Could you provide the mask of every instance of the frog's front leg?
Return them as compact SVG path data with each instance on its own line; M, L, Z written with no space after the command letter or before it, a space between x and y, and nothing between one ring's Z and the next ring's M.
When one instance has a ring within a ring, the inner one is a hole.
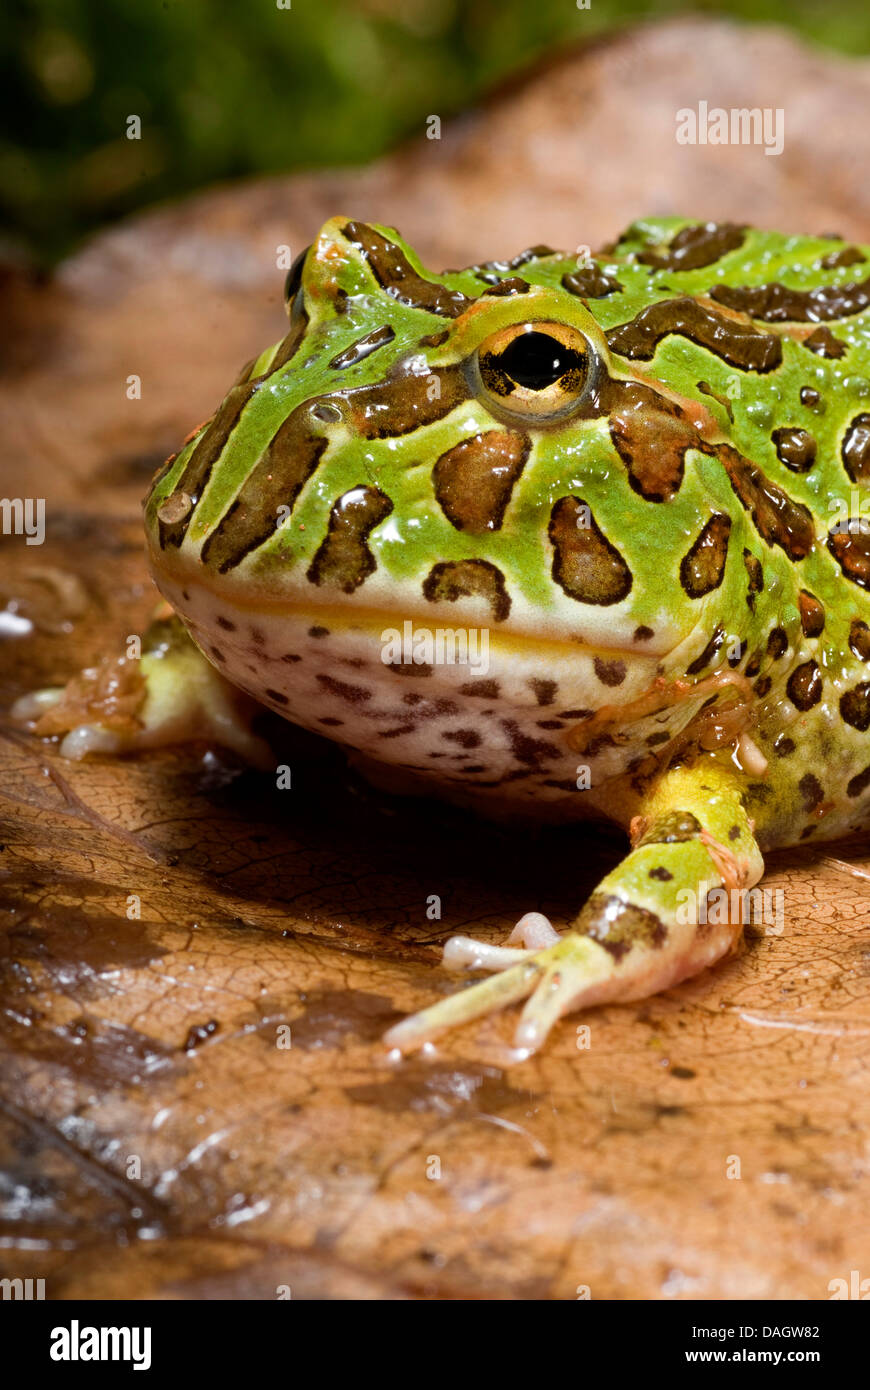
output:
M540 914L531 913L521 920L505 947L488 946L464 937L452 937L443 948L447 966L493 970L493 976L403 1020L384 1035L387 1046L409 1052L449 1029L528 997L515 1036L515 1045L529 1054L541 1045L553 1024L563 1015L581 1006L642 998L669 987L713 964L735 947L742 933L742 891L753 886L763 874L763 861L742 803L739 779L713 755L695 764L671 770L659 780L632 823L633 848L617 868L603 879L566 934L560 937ZM704 910L710 890L724 888L737 911ZM509 944L521 939L522 949Z
M12 717L26 723L40 736L61 736L60 753L65 757L78 760L92 754L117 755L200 739L231 749L245 760L266 768L275 765L267 743L252 732L251 721L263 707L227 682L199 651L177 616L165 616L163 604L143 636L141 657L104 657L100 663L72 678L65 687L43 689L20 698L12 708Z

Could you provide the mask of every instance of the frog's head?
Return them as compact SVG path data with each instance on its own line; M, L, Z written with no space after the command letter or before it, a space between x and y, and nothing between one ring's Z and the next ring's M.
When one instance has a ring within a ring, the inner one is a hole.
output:
M601 702L633 699L655 673L706 675L726 661L738 665L755 616L764 532L802 532L794 544L807 545L803 518L783 514L781 500L733 444L727 382L734 369L760 374L777 364L778 338L700 298L675 297L632 257L568 257L539 246L514 258L437 276L427 271L394 231L338 217L328 222L286 277L290 333L247 368L218 411L155 482L146 510L157 577L192 578L242 604L258 603L418 624L481 627L516 642L603 653ZM639 680L620 681L636 654Z

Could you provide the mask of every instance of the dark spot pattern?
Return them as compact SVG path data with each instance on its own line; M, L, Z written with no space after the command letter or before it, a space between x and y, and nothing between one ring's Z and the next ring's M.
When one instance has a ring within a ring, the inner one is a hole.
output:
M672 333L683 336L714 354L732 366L745 370L765 373L779 366L782 360L782 344L778 337L719 313L688 297L681 297L652 304L644 308L631 320L607 331L607 341L611 351L631 360L651 360L661 340Z
M767 654L772 661L778 661L784 656L789 647L788 637L785 631L780 627L775 627L771 631L768 637L767 644Z
M870 306L870 277L866 281L837 286L822 286L806 291L796 290L776 282L756 287L736 287L717 285L709 291L712 299L728 307L748 314L751 318L769 323L806 322L821 323L854 315Z
M444 418L471 395L462 368L458 366L432 367L426 374L413 370L413 358L398 362L383 380L369 385L344 390L335 398L340 400L356 433L367 439L390 438L403 435ZM432 389L437 382L437 390Z
M822 326L803 339L803 346L815 354L824 358L834 360L841 358L847 350L847 344L842 340L836 337L827 326Z
M441 737L446 741L454 742L464 749L472 749L480 746L482 740L479 734L473 729L459 729L455 730L449 730L442 732Z
M748 511L758 532L767 543L779 546L791 560L804 559L813 547L815 536L815 528L812 515L807 507L794 501L780 488L769 480L758 466L730 446L722 444L716 447L715 453L723 464L733 488L744 509Z
M395 337L395 331L388 323L367 334L347 347L330 360L329 367L334 370L344 370L355 365L369 356L379 348L391 342Z
M595 673L603 685L610 687L616 687L622 684L626 675L626 665L624 661L617 659L608 660L595 656L593 663Z
M302 343L308 324L307 314L299 313L279 347L275 357L264 375L238 384L232 388L199 437L176 484L175 492L188 494L195 506L171 525L158 524L159 543L163 549L168 545L179 547L184 539L197 505L205 490L215 464L220 456L245 407L268 375L291 360Z
M514 485L522 473L531 448L528 436L511 431L489 430L461 441L440 456L433 468L433 484L438 501L446 517L456 529L478 534L500 529Z
M481 679L468 682L460 687L460 693L469 696L489 700L497 700L500 696L500 685L498 681L493 679Z
M529 679L529 684L535 696L538 706L544 707L552 705L556 701L558 693L558 682L552 679L534 677Z
M581 268L562 277L561 284L565 290L582 298L604 298L623 289L622 284L604 272L596 262L590 266Z
M734 416L733 406L729 397L721 392L717 392L707 381L701 380L696 383L697 389L703 394L707 395L716 400L719 405L724 409L728 417L729 421L733 422Z
M487 561L477 558L457 561L436 563L422 584L423 595L430 602L455 601L464 597L479 597L488 601L494 621L502 621L509 616L511 601L506 589L504 575L496 566Z
M308 253L311 248L310 243L295 257L288 271L285 279L283 296L285 305L289 304L295 297L301 286L304 267Z
M371 699L372 693L370 689L345 682L326 674L317 674L317 680L320 685L327 693L336 697L353 706L357 706L367 702Z
M452 290L442 283L426 279L415 270L400 247L365 223L350 221L341 230L346 239L357 247L368 264L377 283L396 300L409 307L422 309L434 314L452 318L457 317L475 302L457 290Z
M803 809L810 814L823 800L824 793L822 785L817 777L811 773L806 773L801 778L798 784L798 789L803 800Z
M467 267L467 269L475 273L476 277L489 284L494 280L535 260L544 259L557 253L550 247L544 244L538 244L524 250L508 260L493 260Z
M517 276L498 279L483 292L483 296L508 297L528 293L531 287L529 282Z
M703 528L680 564L680 581L686 593L693 599L702 597L719 586L723 579L728 553L728 544L731 528L731 518L723 513L714 513Z
M315 469L327 445L327 438L310 435L298 412L294 411L279 429L218 524L208 537L201 552L204 564L224 574L271 536L279 526L279 506L292 509L302 488Z
M682 480L687 449L697 447L699 442L696 429L678 407L653 393L652 402L643 397L636 400L626 399L625 404L611 412L609 429L613 444L628 470L629 480L633 489L648 501L663 502L671 499L678 491Z
M560 757L560 749L551 742L534 738L525 733L516 721L504 719L499 722L508 739L512 753L520 763L529 768L540 770L548 762Z
M578 917L574 930L581 935L585 935L596 941L618 961L633 948L658 949L664 946L668 936L667 926L656 914L648 909L627 902L613 894L595 893L590 898Z
M798 604L802 629L805 636L812 638L818 637L824 629L825 623L825 610L823 605L817 597L807 590L801 590L798 597Z
M798 666L789 677L787 684L787 695L798 710L806 712L817 704L822 697L823 682L817 663L811 659Z
M630 592L633 580L629 567L600 529L591 510L582 498L570 496L558 500L552 509L548 532L554 552L552 574L555 581L569 597L579 602L605 606L620 602Z
M697 818L690 812L675 810L657 820L637 842L635 849L649 844L680 843L693 839L701 833L702 827Z
M372 530L393 511L393 503L383 492L373 486L360 485L344 493L333 505L330 512L327 534L318 549L307 572L307 579L318 586L337 587L345 593L353 593L377 567L367 542Z
M862 732L870 728L870 682L865 681L858 684L854 688L843 693L840 699L839 706L842 717L846 723Z
M856 798L863 795L866 790L870 787L870 764L859 773L854 776L847 784L847 795L851 798Z
M848 639L850 648L855 655L864 661L870 661L870 627L864 620L856 619L851 620Z
M721 647L725 639L725 628L720 624L716 628L702 651L690 664L687 668L686 674L690 676L698 674L708 666Z
M815 462L817 451L816 441L808 431L795 427L783 427L773 431L771 438L775 446L778 458L790 470L797 473L807 472Z
M687 271L703 268L714 263L727 253L740 248L745 240L745 226L726 222L720 224L708 222L684 227L671 239L666 249L657 246L637 255L638 262L656 269L671 271Z
M743 558L749 581L747 595L747 605L754 614L758 594L763 591L763 568L760 561L747 549L743 549Z
M863 529L860 519L854 519L854 529L852 531L853 519L850 517L847 529L833 530L828 534L827 545L847 579L865 589L870 589L870 531Z
M822 258L819 263L819 268L826 270L850 266L856 264L863 263L866 259L865 255L855 246L847 246Z
M870 484L870 413L864 412L855 417L849 424L843 440L841 454L845 469L851 481L857 484Z

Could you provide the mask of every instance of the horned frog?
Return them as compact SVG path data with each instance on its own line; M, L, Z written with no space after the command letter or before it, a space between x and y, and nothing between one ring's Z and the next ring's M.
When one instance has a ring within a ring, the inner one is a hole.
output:
M540 245L510 259L433 275L393 230L335 217L288 272L288 335L246 366L215 413L156 474L144 509L154 579L179 619L162 624L133 677L38 696L38 732L67 732L65 752L124 751L205 732L254 756L263 751L239 717L237 691L346 747L365 771L489 814L516 813L554 822L604 816L628 830L631 847L561 936L538 911L526 913L503 947L451 937L444 963L490 975L392 1027L386 1043L408 1052L451 1027L525 999L515 1046L533 1052L560 1016L583 1005L645 997L713 965L740 941L745 894L763 875L763 850L842 836L870 822L870 386L870 250L832 238L800 237L681 219L640 221L598 255L567 256ZM703 910L717 892L727 910Z

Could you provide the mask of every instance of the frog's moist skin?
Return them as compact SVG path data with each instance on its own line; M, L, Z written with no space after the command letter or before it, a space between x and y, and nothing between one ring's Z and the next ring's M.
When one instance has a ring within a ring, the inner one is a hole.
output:
M338 217L328 222L288 275L289 334L244 370L216 413L157 474L145 507L154 578L202 652L227 680L286 717L345 745L366 766L484 812L560 820L606 815L629 829L633 847L560 939L539 914L528 914L505 949L453 939L446 960L494 971L492 977L397 1025L388 1041L410 1049L450 1026L528 996L516 1045L534 1049L558 1016L581 1003L641 997L696 972L734 947L741 920L685 922L686 889L703 903L712 888L748 889L761 877L763 849L830 838L868 827L870 807L870 522L870 266L867 247L680 220L638 222L601 254L581 260L539 246L512 259L434 276L393 231ZM469 640L476 663L439 659L438 630Z

